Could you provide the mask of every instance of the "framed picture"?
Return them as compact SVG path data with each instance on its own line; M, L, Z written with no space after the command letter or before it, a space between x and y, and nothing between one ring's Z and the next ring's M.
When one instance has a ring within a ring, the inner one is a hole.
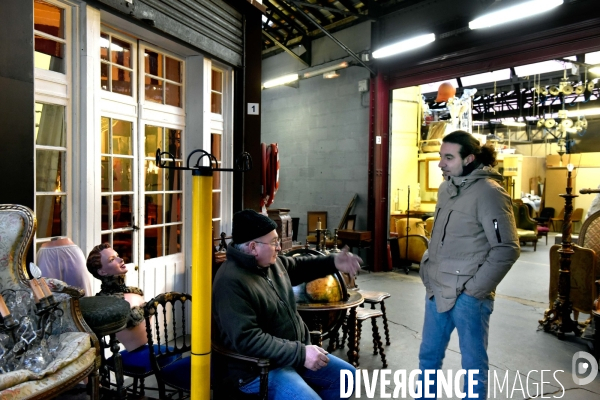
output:
M346 224L345 229L350 230L355 230L356 215L348 215L348 218Z
M307 234L309 235L316 232L317 226L319 219L321 222L321 229L327 229L327 211L307 211Z
M426 180L425 191L433 191L437 192L440 185L443 181L443 176L438 164L440 160L439 158L437 159L429 159L425 160L425 174Z

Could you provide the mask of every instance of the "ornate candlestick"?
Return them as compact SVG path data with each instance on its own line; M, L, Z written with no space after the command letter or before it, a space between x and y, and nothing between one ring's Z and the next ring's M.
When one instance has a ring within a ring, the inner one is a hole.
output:
M331 251L330 249L330 253L338 253L342 251L337 247L338 237L338 231L337 227L334 231L334 236L333 247Z
M560 264L558 288L558 298L556 299L552 308L545 311L544 315L544 319L539 321L544 330L548 332L554 332L559 339L564 339L566 333L573 332L578 336L582 334L582 329L578 326L577 322L571 319L572 307L572 303L570 299L571 279L571 256L574 253L571 240L572 226L571 216L573 211L572 199L579 196L572 194L572 172L575 167L571 164L567 164L567 181L566 194L559 195L565 199L565 210L562 228L562 240L561 247L558 251L560 255Z

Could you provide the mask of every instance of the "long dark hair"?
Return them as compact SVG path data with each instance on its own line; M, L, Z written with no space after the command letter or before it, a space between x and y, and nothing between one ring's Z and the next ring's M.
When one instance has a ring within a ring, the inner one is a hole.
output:
M475 156L475 161L469 164L463 168L463 175L467 175L480 165L489 166L493 166L497 165L495 149L490 145L481 146L478 140L468 132L458 130L447 135L443 138L443 142L457 144L461 147L459 152L462 159L463 159L472 154Z

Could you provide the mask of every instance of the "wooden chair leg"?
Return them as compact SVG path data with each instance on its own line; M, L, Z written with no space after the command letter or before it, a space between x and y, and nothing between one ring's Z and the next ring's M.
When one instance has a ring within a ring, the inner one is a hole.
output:
M99 384L100 386L99 377L99 370L94 370L93 373L89 375L88 384L87 390L90 397L90 400L99 400Z

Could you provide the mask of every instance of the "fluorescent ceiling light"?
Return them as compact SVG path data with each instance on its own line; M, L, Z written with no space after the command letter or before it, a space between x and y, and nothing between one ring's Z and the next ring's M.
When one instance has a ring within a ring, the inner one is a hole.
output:
M505 126L519 127L523 127L527 125L525 122L509 121L502 121L502 124Z
M339 71L331 71L323 74L323 78L326 79L332 79L337 78L341 75L337 72Z
M596 66L591 68L587 71L589 72L597 74L600 74L600 66Z
M477 85L490 82L494 82L506 80L510 79L510 69L505 69L496 71L467 76L461 78L461 82L464 87Z
M595 51L597 52L586 53L585 56L585 63L590 64L600 64L600 51Z
M563 0L532 0L529 1L486 14L468 23L471 30L477 29L486 28L512 21L521 19L544 12L563 4ZM492 4L493 8L496 4L499 8L503 6L502 2Z
M570 109L568 112L568 116L571 117L585 116L596 115L600 115L600 108L596 107L598 108L592 108L576 110L571 111Z
M279 77L268 81L263 84L264 89L265 88L270 88L275 86L284 85L298 80L299 78L298 73L293 73L295 74L291 74Z
M326 73L346 68L350 65L345 61L340 63L317 69L306 72L305 71L302 75L304 79L309 78L320 75L322 75Z
M389 45L377 50L372 53L373 58L380 58L387 57L393 55L411 50L425 45L435 41L435 34L431 33L405 40Z
M519 66L515 67L515 72L518 77L534 76L548 72L561 71L565 69L569 69L573 66L569 62L550 60L536 63ZM566 58L575 60L577 58L574 56L566 57Z

